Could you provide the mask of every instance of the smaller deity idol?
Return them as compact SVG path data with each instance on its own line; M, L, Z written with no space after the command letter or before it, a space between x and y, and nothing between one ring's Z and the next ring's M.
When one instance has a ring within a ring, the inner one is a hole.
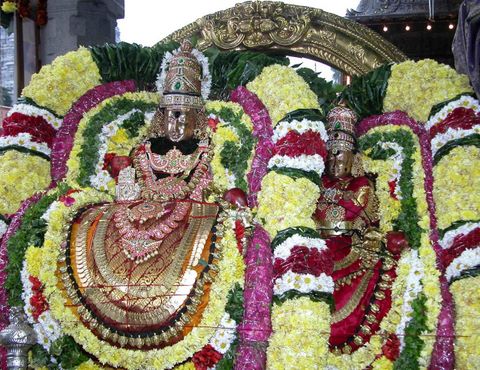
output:
M394 268L401 249L405 243L404 238L394 233L385 238L378 230L379 222L377 209L378 203L372 181L365 175L354 176L351 172L359 170L356 152L355 124L356 114L347 108L337 107L328 114L327 124L328 142L327 175L322 178L322 189L314 217L319 231L326 240L327 246L331 251L334 259L334 271L332 275L335 283L334 297L335 309L332 318L330 345L337 352L350 353L369 341L372 335L378 330L381 321L391 307L391 286L396 276Z
M207 124L201 93L201 65L192 52L192 45L186 41L170 61L164 82L163 95L150 130L150 140L142 143L132 152L134 168L128 167L120 170L115 203L90 207L77 218L70 237L71 287L69 293L80 306L78 312L84 324L98 337L115 345L141 349L158 348L176 343L186 336L198 322L208 303L209 287L214 275L215 239L212 229L217 217L218 206L204 201L203 193L211 180L209 164L211 157L206 128Z

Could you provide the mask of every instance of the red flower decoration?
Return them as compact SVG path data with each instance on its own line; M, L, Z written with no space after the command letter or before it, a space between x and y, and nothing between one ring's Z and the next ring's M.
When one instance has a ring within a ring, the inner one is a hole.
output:
M395 334L390 334L390 335L386 342L382 347L382 351L386 358L387 358L392 361L396 360L399 356L400 352L400 342L398 338Z
M275 146L275 154L284 156L295 157L302 155L313 155L317 154L322 156L322 158L326 158L327 153L325 144L319 133L310 130L300 135L297 131L292 130L279 140L277 142Z
M275 278L277 278L289 270L296 273L303 274L311 274L319 277L322 272L328 275L332 275L334 265L332 256L330 250L326 249L320 251L316 248L309 248L305 246L296 246L291 249L291 254L286 260L279 258L275 259L273 268Z
M65 206L69 207L75 203L75 199L72 197L70 195L76 192L78 192L78 190L70 189L63 195L59 197L59 199Z
M208 121L208 125L212 130L214 132L216 131L218 123L219 123L219 119L215 117L216 118L209 118Z
M389 187L390 195L393 199L398 200L396 193L395 195L395 190L397 183L396 179L388 182Z
M31 135L32 141L40 143L45 143L50 147L52 147L54 139L56 135L56 131L43 117L37 116L35 117L16 112L14 113L3 121L3 136L15 136L20 133L27 133Z
M111 176L115 179L117 179L120 171L125 168L131 165L133 160L128 156L119 156L113 153L107 153L104 158L104 162L103 169L108 171Z
M207 369L215 366L222 358L222 354L217 351L208 343L202 350L194 354L192 361L196 369L201 370L207 370Z
M46 299L43 295L43 287L41 283L38 278L29 275L29 280L32 284L32 290L33 294L30 298L30 303L33 308L32 315L35 321L38 321L38 317L49 308L48 303Z
M237 247L241 255L242 253L243 255L243 240L245 233L245 228L242 222L242 221L237 219L236 221L235 219L235 232L237 244Z

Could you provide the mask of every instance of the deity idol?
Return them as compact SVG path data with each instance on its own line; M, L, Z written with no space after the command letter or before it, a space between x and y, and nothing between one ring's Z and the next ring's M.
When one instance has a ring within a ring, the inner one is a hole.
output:
M71 281L66 283L71 300L79 305L78 313L84 324L98 337L115 345L135 349L161 348L178 342L190 332L207 306L210 282L214 273L215 237L212 231L219 210L216 204L204 202L203 193L211 181L209 162L211 155L206 130L206 121L201 94L201 66L193 54L191 44L185 42L170 62L164 82L164 91L150 130L151 139L140 144L133 152L133 165L120 170L115 203L94 206L86 210L76 219L70 235L70 256L67 261Z
M322 178L322 189L314 217L318 228L332 254L334 262L333 278L335 285L333 296L335 304L335 310L332 317L330 344L335 353L350 353L369 341L371 337L379 328L380 323L391 307L391 288L396 276L395 265L406 242L402 233L392 232L385 237L378 231L379 222L377 210L378 204L372 182L367 176L352 172L359 171L355 156L355 126L356 114L347 108L337 107L330 112L327 121L328 142L327 175Z

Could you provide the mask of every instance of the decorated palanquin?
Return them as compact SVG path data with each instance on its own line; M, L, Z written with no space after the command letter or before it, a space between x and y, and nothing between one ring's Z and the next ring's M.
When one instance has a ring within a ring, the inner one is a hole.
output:
M480 261L479 106L466 77L429 59L413 63L377 35L357 24L318 10L270 2L246 3L198 20L152 48L123 44L80 49L60 57L37 73L3 122L0 200L3 236L0 251L2 329L8 325L8 311L12 322L3 333L12 333L24 313L37 341L22 358L32 368L223 369L475 369L480 366L478 273ZM332 86L307 68L287 67L289 62L278 51L323 60L354 77L348 87ZM2 334L2 366L14 358L12 338ZM194 48L187 42L178 44L185 39L197 40Z

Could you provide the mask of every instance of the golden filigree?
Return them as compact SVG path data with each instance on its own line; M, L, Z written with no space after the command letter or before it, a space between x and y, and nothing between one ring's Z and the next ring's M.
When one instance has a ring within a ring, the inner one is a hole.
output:
M278 53L280 51L290 55L299 55L321 61L350 75L364 74L384 63L406 61L406 56L398 49L369 28L348 19L313 8L270 1L249 1L228 9L205 16L168 36L163 42L174 40L180 41L186 38L198 38L197 47L201 50L214 46L226 50L254 48L261 51Z
M255 1L239 4L226 11L227 17L206 16L199 21L204 44L212 43L221 48L226 49L236 48L240 45L250 48L256 48L276 44L284 46L292 45L302 38L310 26L310 11L306 8L290 8L281 3L266 1Z

